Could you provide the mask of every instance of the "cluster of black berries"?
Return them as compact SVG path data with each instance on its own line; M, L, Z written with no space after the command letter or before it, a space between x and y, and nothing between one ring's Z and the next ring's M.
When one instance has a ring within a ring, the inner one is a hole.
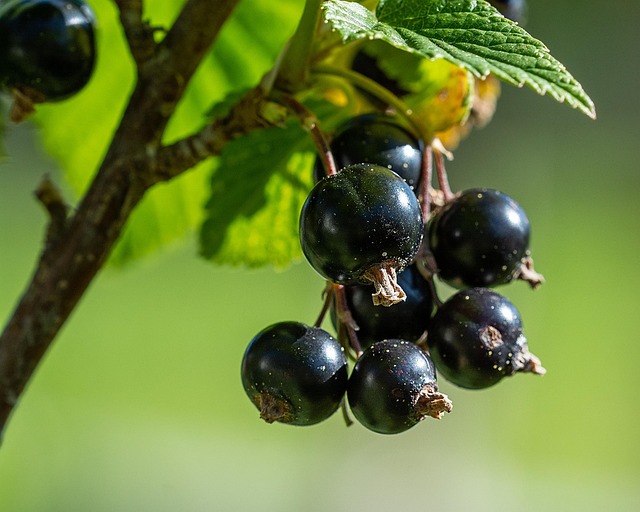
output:
M31 112L34 103L61 100L76 93L85 86L91 76L94 67L95 53L94 15L90 8L81 0L0 0L0 88L8 90L13 94L17 111L13 116L17 120Z
M355 418L368 429L385 434L404 432L428 416L438 418L452 409L451 401L437 389L436 368L448 381L465 388L484 389L517 372L545 373L538 359L529 352L519 313L507 299L490 289L519 278L538 286L542 277L533 270L529 250L530 224L523 210L513 199L493 189L474 189L455 194L430 187L433 149L425 146L394 118L380 114L369 114L350 120L333 138L323 166L319 158L315 168L316 182L300 214L300 239L304 254L315 270L327 280L325 305L314 328L293 321L274 324L257 335L247 348L241 369L245 390L265 420L308 426L326 419L347 401ZM435 277L461 290L442 303L437 296ZM328 310L338 339L319 327ZM349 376L348 355L356 361ZM436 159L443 174L442 159Z

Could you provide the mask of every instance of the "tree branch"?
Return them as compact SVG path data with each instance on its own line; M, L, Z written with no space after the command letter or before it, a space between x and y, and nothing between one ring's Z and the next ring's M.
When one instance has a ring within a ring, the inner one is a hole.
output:
M161 168L155 158L159 151L164 130L193 73L239 0L220 0L213 8L211 0L188 0L168 34L151 55L144 58L134 57L139 65L138 81L114 138L93 182L74 215L66 223L56 222L56 243L46 245L31 280L0 337L0 433L4 428L7 420L40 360L104 263L131 213L149 188L162 179L153 174ZM127 27L125 31L132 51L136 48L134 28L141 12L141 1L116 0ZM231 118L217 124L216 134L222 142L238 135L239 124ZM172 169L168 174L175 176L186 169ZM171 165L187 165L186 161L172 160ZM147 158L135 158L142 150Z
M114 0L119 10L121 24L125 33L129 48L136 64L140 67L145 61L151 57L155 50L156 46L153 35L154 29L147 24L143 19L143 0Z

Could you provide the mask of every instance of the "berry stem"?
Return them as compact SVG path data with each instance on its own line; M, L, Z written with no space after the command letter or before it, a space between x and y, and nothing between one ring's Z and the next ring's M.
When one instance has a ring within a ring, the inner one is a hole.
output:
M419 196L424 224L427 225L430 217L431 201L430 192L433 169L433 152L430 144L427 144L423 151L421 169L421 184Z
M452 200L454 196L449 184L448 177L445 166L443 154L438 150L434 148L433 150L435 163L435 167L438 181L440 189L443 193L445 202Z
M334 291L332 284L329 282L327 282L324 289L322 294L324 299L322 308L314 324L314 326L319 328L322 324L328 310L333 299Z
M333 155L327 138L319 126L319 121L316 115L298 100L291 95L275 92L271 93L274 99L286 107L299 119L300 123L310 135L316 148L317 152L320 156L327 175L332 175L337 173L337 169Z
M432 254L428 248L428 242L423 239L423 244L421 247L420 252L416 260L416 265L419 272L427 282L430 288L432 298L436 307L440 307L443 303L437 293L437 289L434 283L433 278L434 274L437 273L437 267Z
M355 352L356 360L360 357L363 351L356 332L359 328L352 316L347 302L344 287L345 286L332 283L333 293L336 303L336 312L338 320L339 330L342 326L346 330L349 347Z
M349 413L346 402L345 398L343 398L340 405L344 421L347 427L353 426L354 422Z

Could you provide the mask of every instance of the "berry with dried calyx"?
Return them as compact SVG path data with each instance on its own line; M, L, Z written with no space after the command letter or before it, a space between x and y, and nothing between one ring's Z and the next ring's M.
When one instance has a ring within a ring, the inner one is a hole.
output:
M300 239L303 252L313 268L325 278L337 284L373 284L375 288L372 297L376 304L391 305L405 299L406 295L397 283L397 272L412 262L418 251L423 237L423 221L419 202L410 187L395 173L381 166L369 164L358 164L343 169L336 174L324 178L314 186L304 204L300 216Z
M245 392L260 412L261 418L269 423L278 422L303 426L316 424L328 418L337 410L346 392L347 378L347 359L343 349L336 339L322 329L308 326L299 322L280 322L265 328L252 339L244 354L241 372Z

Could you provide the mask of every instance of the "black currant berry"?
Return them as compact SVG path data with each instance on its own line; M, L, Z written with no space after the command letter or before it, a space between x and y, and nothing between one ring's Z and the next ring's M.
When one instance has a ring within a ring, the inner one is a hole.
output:
M94 68L95 52L94 15L88 6L80 0L9 0L0 5L0 84L4 87L13 89L34 102L49 101L63 99L79 91L88 81Z
M404 300L405 294L396 282L396 272L411 263L418 251L422 239L423 225L420 205L410 187L395 173L384 167L368 164L359 164L348 167L333 175L323 178L311 191L302 209L300 219L300 239L304 254L315 270L327 279L335 283L348 285L373 283L375 287L373 299L377 304L390 305Z
M429 357L415 343L399 340L388 340L376 343L366 350L356 363L349 379L347 395L350 407L357 420L368 429L383 434L393 434L406 431L428 416L439 419L445 411L450 412L453 406L446 395L438 392L434 366Z
M488 0L495 7L506 17L521 24L524 22L526 14L527 6L526 0Z
M453 383L461 387L473 389L486 388L517 372L546 373L538 358L529 352L527 341L523 333L520 314L512 303L502 296L487 288L474 288L458 292L439 307L431 323L427 340L430 354L440 374Z
M414 342L420 338L428 327L433 312L434 304L430 286L419 272L415 265L411 265L397 275L397 282L406 294L406 300L390 308L381 308L374 305L371 299L371 286L363 285L346 286L344 290L349 311L358 328L357 334L360 345L364 349L376 342L386 339L402 339ZM335 300L332 304L331 317L335 329L339 329L339 313Z
M275 421L295 425L313 425L326 419L337 410L346 391L347 381L347 359L340 344L326 331L297 322L281 322L267 327L254 337L247 348L242 363L242 380L245 391L260 413L261 418L270 423Z
M403 89L396 80L389 77L379 66L375 57L370 55L361 49L355 55L352 62L351 67L354 71L363 75L373 80L393 94L399 97L406 95L409 91ZM371 100L375 101L376 97L372 97Z
M525 270L529 254L530 223L522 207L508 196L496 190L479 188L464 191L434 216L429 226L429 245L435 259L440 277L458 288L479 286L490 287L507 283L512 280Z
M409 132L390 116L375 114L365 114L351 119L342 126L330 144L330 148L337 168L341 169L354 164L367 163L379 165L395 172L407 182L412 189L416 190L420 179L421 172L422 152L419 141ZM317 159L315 169L316 182L325 175L321 162Z

